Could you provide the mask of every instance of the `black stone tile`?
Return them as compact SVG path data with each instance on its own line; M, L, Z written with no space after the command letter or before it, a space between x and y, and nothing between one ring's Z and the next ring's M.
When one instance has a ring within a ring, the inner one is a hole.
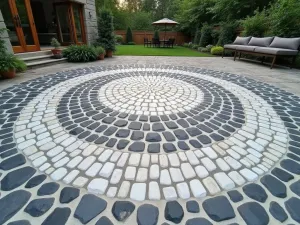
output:
M189 126L188 122L184 119L180 119L178 120L177 121L177 122L180 126L184 128L188 128Z
M150 122L159 122L160 120L161 119L157 116L150 116Z
M272 174L281 180L285 182L287 182L295 178L294 177L294 176L287 172L281 169L276 167L277 168L274 168L271 172Z
M116 137L125 138L129 136L130 132L130 130L126 129L119 129L117 133L116 132Z
M3 159L9 157L18 153L18 150L16 149L13 149L9 150L1 154L0 155L1 158Z
M100 133L107 129L107 125L102 125L98 127L95 131L95 132Z
M178 127L176 123L172 121L167 121L169 122L165 122L165 125L170 129L177 129Z
M146 141L149 142L160 142L162 140L160 135L159 133L151 132L149 133L147 133L146 137Z
M104 123L109 124L113 123L116 119L115 117L107 116L109 117L105 117L102 121Z
M230 203L226 197L224 196L218 196L216 197L215 197L205 200L202 205L205 211L210 218L215 221L218 222L230 219L235 218L235 214L233 209Z
M236 190L231 190L233 191L228 191L227 193L229 196L232 202L233 201L234 203L239 202L243 200L243 196L244 195L240 194L240 192Z
M31 223L27 220L16 220L18 221L14 221L7 224L8 225L31 225Z
M203 146L196 140L189 140L189 143L195 148L200 148Z
M186 225L214 225L206 219L204 218L200 218L200 217L198 218L193 218L186 221Z
M152 125L152 130L155 131L165 131L165 129L162 123L155 123L153 124Z
M32 178L26 183L25 188L32 188L37 186L41 184L47 177L46 175L42 174L40 175L38 175Z
M158 221L159 212L158 208L150 204L144 204L139 207L137 211L137 221L138 225L156 225Z
M43 184L38 190L37 193L38 196L51 195L55 193L59 188L60 185L58 183L52 182L51 182Z
M224 140L224 137L215 133L208 135L215 141L219 141Z
M145 147L145 143L143 142L135 142L129 146L129 151L138 152L143 152Z
M113 124L116 126L121 127L125 127L128 123L128 121L124 120L118 120Z
M102 144L109 140L109 138L105 136L102 136L100 137L93 143L98 144Z
M197 138L202 144L207 145L205 144L210 144L211 143L211 139L206 135L200 135L198 136L197 137Z
M129 129L136 130L140 130L142 125L142 123L138 122L131 122L128 127Z
M283 222L287 220L288 216L282 207L276 202L272 201L270 204L269 211L273 217L277 220L281 222Z
M66 224L71 213L71 212L70 208L64 207L66 208L57 208L45 219L41 225L64 225Z
M189 137L187 134L184 130L178 129L179 130L175 130L173 131L176 137L180 140L187 140Z
M118 139L112 138L108 139L110 140L105 144L106 147L110 147L111 148L116 144L117 140Z
M113 223L105 216L104 216L100 218L95 225L113 225Z
M105 116L106 118L106 114L104 113L100 113L92 117L93 120L100 120L104 118Z
M107 202L104 200L103 199L91 194L85 194L81 199L75 211L74 216L76 218L82 223L85 224L89 222L98 215L105 210L107 206Z
M126 113L121 113L117 116L120 118L125 118L129 115Z
M175 137L171 132L167 131L165 132L163 132L163 134L166 140L169 141L175 141Z
M129 141L124 139L121 140L120 139L117 145L117 149L121 150L125 148L126 148L126 147L129 143Z
M93 135L88 136L85 140L89 142L93 142L99 138L99 136L95 134L91 134Z
M173 152L177 150L174 144L170 143L164 143L163 146L163 148L166 153Z
M177 144L180 149L183 150L189 150L190 149L188 145L183 141L179 141Z
M259 204L255 202L250 202L242 204L238 207L238 211L246 223L248 225L268 225L269 223L269 217L267 213L264 208Z
M83 132L79 135L78 136L79 139L83 139L89 136L91 133L90 131L85 131Z
M140 140L144 138L144 132L138 131L133 131L131 137L130 136L131 140Z
M300 164L299 164L292 160L288 159L285 159L280 162L281 167L282 167L292 173L297 174L299 175L300 173Z
M144 115L141 115L139 119L139 121L143 122L147 122L148 120L148 116Z
M190 201L186 202L186 207L188 212L193 213L199 213L200 211L199 205L197 201L191 200L193 201Z
M150 124L146 123L144 123L143 127L143 131L150 131Z
M169 121L169 119L167 115L161 115L160 117L162 121Z
M257 201L264 203L268 197L267 194L263 188L259 185L254 183L252 183L245 185L243 188L244 193L249 197Z
M76 188L70 187L67 187L63 188L60 194L60 198L59 199L61 204L69 203L75 199L79 196L80 190Z
M116 220L119 221L124 221L132 214L135 209L135 205L132 203L128 201L116 201L113 206L112 209L112 213Z
M182 206L176 201L170 201L166 203L164 214L166 220L170 221L176 224L180 224L184 216L184 212Z
M291 191L298 195L299 197L300 195L300 181L299 181L292 183L290 186Z
M55 199L53 198L39 198L41 199L36 199L31 201L26 207L24 210L24 211L33 217L39 217L46 213L53 205Z
M4 224L10 219L17 213L18 213L21 208L23 208L29 200L31 196L32 195L28 192L23 190L19 190L9 193L0 199L0 212L1 210L0 217L0 224Z
M0 163L0 169L5 171L10 170L14 168L18 167L26 163L26 159L25 158L22 154L17 154L19 155L16 155L4 160Z
M154 143L156 144L149 144L148 147L147 151L150 153L159 153L160 151L160 144L158 143Z
M189 135L193 137L200 135L202 133L198 128L190 127L192 128L187 128L186 130Z
M213 130L207 126L203 124L199 124L198 126L197 124L197 128L198 128L203 131L207 133L209 133L213 132Z
M292 219L298 222L299 224L300 222L300 199L299 199L295 197L291 197L291 198L286 201L285 200L285 205L286 209L290 215Z

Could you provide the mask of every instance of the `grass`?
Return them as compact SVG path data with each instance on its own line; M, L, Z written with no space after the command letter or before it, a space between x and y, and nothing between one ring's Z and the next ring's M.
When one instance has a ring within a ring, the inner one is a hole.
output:
M212 55L205 53L198 52L195 50L191 50L191 49L179 46L174 46L174 48L158 48L144 47L144 45L118 45L117 48L117 52L116 50L115 55L120 55L141 56L177 56L198 57L208 57L212 56Z

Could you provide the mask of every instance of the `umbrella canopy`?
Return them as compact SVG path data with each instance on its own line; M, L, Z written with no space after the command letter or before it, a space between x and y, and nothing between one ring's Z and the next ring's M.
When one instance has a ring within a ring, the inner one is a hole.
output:
M167 18L163 18L165 19L162 19L152 23L152 25L156 25L169 26L167 25L171 26L174 26L178 24L176 21L171 20Z

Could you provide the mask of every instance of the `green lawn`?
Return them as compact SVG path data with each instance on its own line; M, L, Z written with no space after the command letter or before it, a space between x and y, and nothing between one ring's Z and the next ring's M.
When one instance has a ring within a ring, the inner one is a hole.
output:
M188 48L183 47L179 46L174 46L174 48L159 48L145 47L142 45L118 45L117 48L117 52L116 50L115 55L121 55L142 56L179 56L200 57L208 57L212 56L212 55L195 51Z

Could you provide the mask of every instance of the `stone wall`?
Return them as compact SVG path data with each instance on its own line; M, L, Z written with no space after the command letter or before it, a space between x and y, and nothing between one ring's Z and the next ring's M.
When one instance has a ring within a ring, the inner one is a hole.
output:
M0 38L4 38L4 39L6 43L7 50L12 53L13 52L11 44L9 40L8 33L5 31L3 36ZM6 26L4 22L4 20L0 9L0 28L6 28Z

